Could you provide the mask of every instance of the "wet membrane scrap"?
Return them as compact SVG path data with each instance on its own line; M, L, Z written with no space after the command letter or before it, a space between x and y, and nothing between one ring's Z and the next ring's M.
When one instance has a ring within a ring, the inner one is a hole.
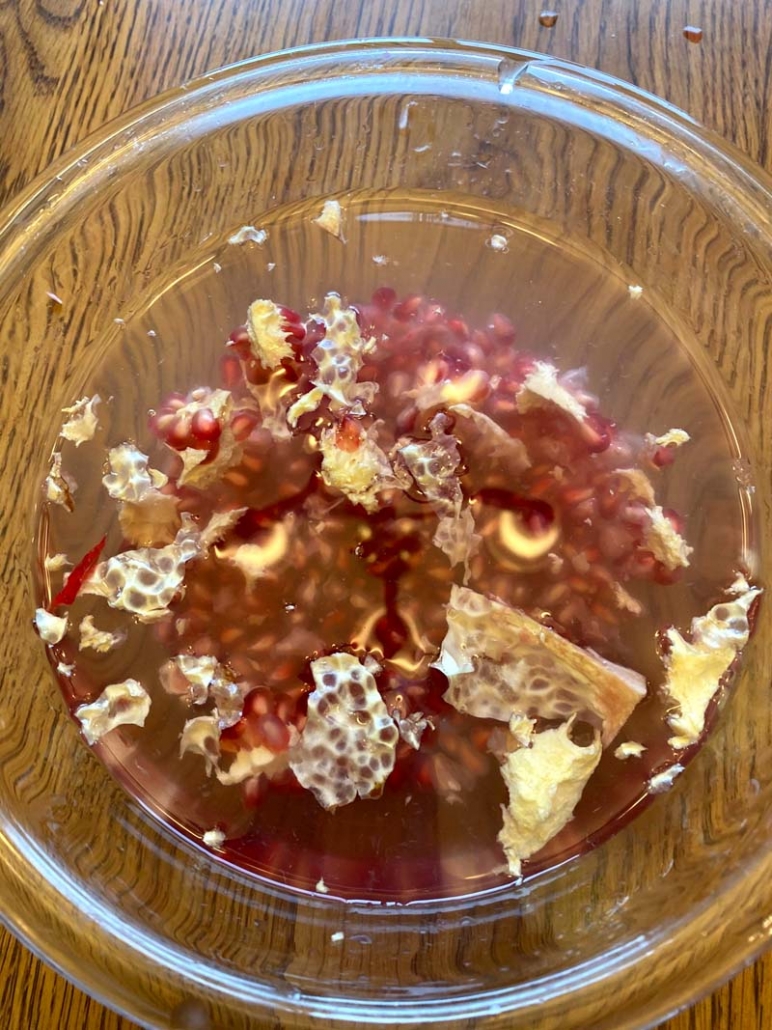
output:
M324 808L332 809L351 802L357 798L378 797L394 765L399 732L378 690L374 677L356 657L346 653L339 653L311 661L311 670L316 687L308 699L308 718L297 745L290 752L290 766L301 785L309 789Z
M444 699L460 711L481 718L492 718L508 723L514 713L546 719L567 719L573 715L599 728L604 747L612 741L646 692L646 680L635 671L610 663L589 649L581 649L516 609L464 587L453 586L448 611L448 628L436 666L450 680Z

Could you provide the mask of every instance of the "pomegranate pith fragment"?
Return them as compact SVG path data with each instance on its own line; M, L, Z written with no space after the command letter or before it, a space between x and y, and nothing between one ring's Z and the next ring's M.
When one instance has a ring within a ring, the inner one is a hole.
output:
M123 725L134 725L142 727L150 710L151 700L143 686L136 679L130 678L122 682L108 685L94 702L77 707L74 714L80 722L85 740L92 745L113 729Z
M675 627L670 627L665 634L668 645L664 660L667 676L662 690L675 704L677 709L667 719L675 735L668 741L673 748L680 750L695 743L703 732L707 707L750 637L749 611L761 593L760 588L751 588L742 576L728 590L729 598L712 607L706 615L693 619L687 640Z
M361 798L377 797L393 767L399 732L378 690L373 676L355 656L339 653L311 661L311 670L316 687L308 698L308 718L297 745L290 751L290 766L301 785L310 790L325 809L333 809Z
M600 761L602 748L597 734L589 746L579 746L572 741L570 734L573 719L554 729L548 729L533 736L528 747L521 747L508 754L502 766L502 774L509 793L508 806L503 809L503 825L498 837L507 858L509 871L513 877L521 877L522 862L541 848L568 823L588 781Z
M638 673L606 661L593 652L579 648L523 613L466 588L453 586L448 610L448 629L436 667L448 677L449 685L444 698L460 711L484 718L492 718L508 723L514 712L544 719L567 719L575 716L596 726L601 731L604 747L610 743L646 692L646 681Z
M98 394L90 398L84 397L71 406L63 409L63 413L70 416L63 424L59 434L65 439L74 443L77 448L83 443L93 439L98 426L96 407L102 401Z

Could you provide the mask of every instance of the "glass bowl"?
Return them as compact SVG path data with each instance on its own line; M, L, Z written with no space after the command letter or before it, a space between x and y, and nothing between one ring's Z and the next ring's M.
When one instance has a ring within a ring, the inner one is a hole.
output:
M277 208L365 189L463 196L469 212L504 214L642 291L735 421L738 481L755 476L746 494L756 513L746 526L758 576L765 578L760 543L770 537L772 437L766 411L772 322L772 199L769 181L739 153L668 105L620 81L543 56L477 44L418 40L376 40L331 44L260 58L215 73L141 107L63 158L5 211L0 230L0 346L2 353L2 579L9 619L2 641L3 688L0 697L0 891L3 919L30 947L91 994L148 1027L342 1026L398 1024L617 1029L650 1026L710 989L759 953L772 935L772 853L769 848L772 792L771 629L766 605L735 689L707 743L671 790L599 847L519 885L476 895L403 905L348 902L263 883L225 865L168 830L128 796L79 741L29 623L35 604L32 543L41 482L64 407L160 297L174 297L196 271L237 253L227 241L240 226L259 226ZM137 346L137 366L154 387L163 370ZM654 367L629 386L624 405L658 373ZM592 298L572 298L595 327ZM143 405L127 378L121 403ZM695 460L709 481L707 458L695 447ZM378 286L384 271L374 266L367 280ZM410 267L392 271L409 288ZM549 291L533 300L549 309Z

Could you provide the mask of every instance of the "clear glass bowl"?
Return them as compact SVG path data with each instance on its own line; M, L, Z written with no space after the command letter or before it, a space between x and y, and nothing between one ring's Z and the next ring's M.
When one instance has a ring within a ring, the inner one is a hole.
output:
M265 57L223 70L142 106L59 162L5 211L0 232L0 333L4 423L0 446L3 493L1 574L9 621L2 639L3 690L0 694L0 892L4 920L25 942L83 988L147 1027L245 1027L270 1018L288 1027L393 1024L549 1028L634 1028L651 1025L708 990L759 953L772 933L772 851L769 846L772 805L771 623L767 604L733 695L706 746L671 791L595 851L519 886L481 896L404 906L347 903L266 886L223 865L171 834L127 796L78 741L29 622L34 605L32 540L39 487L63 407L114 345L122 326L204 259L209 261L232 232L278 206L361 188L459 191L481 207L493 199L638 283L733 409L749 438L739 450L753 457L760 541L770 538L772 437L765 411L772 326L772 194L762 172L680 112L622 82L539 55L467 43L375 40L333 44Z

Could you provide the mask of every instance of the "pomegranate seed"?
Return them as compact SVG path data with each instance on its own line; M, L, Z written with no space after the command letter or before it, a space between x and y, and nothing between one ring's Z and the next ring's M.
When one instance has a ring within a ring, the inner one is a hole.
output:
M361 430L359 425L356 420L350 417L345 417L341 419L336 427L335 440L335 444L338 449L348 453L353 453L359 449L361 442Z
M401 322L405 322L416 318L422 304L422 296L415 294L410 296L394 307L393 312L394 317Z
M671 570L658 561L654 567L653 576L654 581L661 585L669 586L679 581L683 575L683 569L679 567Z
M262 688L257 688L245 696L243 707L243 712L245 719L254 716L261 716L269 713L272 707L271 696L269 692Z
M658 468L663 468L670 465L675 461L676 455L676 447L661 446L656 449L651 456L650 461Z
M613 423L596 413L590 412L580 424L580 435L590 453L601 453L609 448L611 443Z
M206 444L211 444L217 441L221 437L222 428L219 422L209 408L203 408L193 414L190 426L190 432L194 439Z
M232 434L237 442L245 440L257 426L259 421L259 416L254 412L246 410L239 410L232 416L230 425Z
M220 365L220 373L223 384L226 389L232 390L238 386L243 380L243 372L241 364L237 356L233 354L226 354L221 358Z
M290 735L288 727L277 715L268 713L260 717L257 721L256 731L268 748L275 753L286 750L290 742Z
M621 499L616 491L610 488L601 489L597 494L598 508L600 514L603 518L611 520L615 518L620 508Z
M492 316L487 328L497 342L502 343L513 343L516 335L514 325L506 316L497 313Z
M470 335L467 323L462 318L455 318L449 319L447 324L450 331L461 340L468 340Z
M232 348L241 357L245 360L251 356L251 341L246 327L242 326L232 332L229 337L229 340L226 346Z
M244 376L247 381L253 385L264 385L271 379L272 371L264 367L258 359L250 358L243 364Z
M279 309L285 320L282 324L282 330L284 331L289 342L295 342L299 343L303 341L306 335L306 329L297 313L291 309L281 306Z
M679 513L672 509L664 509L663 513L677 533L683 534L685 529L685 520Z
M374 292L372 296L372 303L377 307L385 311L392 309L396 301L397 297L396 291L389 287L381 287Z
M242 785L242 795L245 806L251 808L257 807L265 797L267 793L268 781L267 776L261 775L256 777L252 777L246 780Z
M302 350L304 355L309 355L320 341L326 336L326 326L321 320L315 319L309 319L306 324Z
M181 419L177 419L170 427L165 437L166 443L171 447L177 450L183 450L190 446L191 442L189 428L187 424Z

